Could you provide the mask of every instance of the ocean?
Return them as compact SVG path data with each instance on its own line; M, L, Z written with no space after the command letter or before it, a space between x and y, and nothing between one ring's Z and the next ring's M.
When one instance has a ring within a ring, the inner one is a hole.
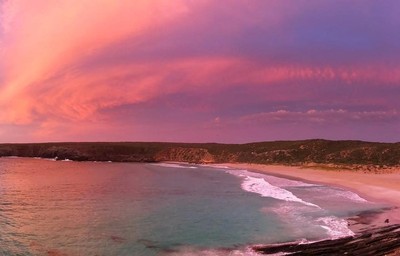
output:
M306 242L352 235L345 218L368 211L381 209L382 205L369 202L352 192L339 188L219 166L164 163L159 164L57 161L29 158L0 158L0 255L50 255L55 256L86 255L119 255L255 255L250 246L256 244L271 244L295 241Z

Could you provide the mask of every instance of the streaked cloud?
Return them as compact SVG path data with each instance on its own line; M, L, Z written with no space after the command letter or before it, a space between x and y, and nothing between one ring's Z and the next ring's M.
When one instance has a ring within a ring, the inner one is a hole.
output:
M397 96L400 92L400 36L397 32L400 25L400 19L397 14L400 4L396 1L377 3L373 1L304 1L272 0L232 1L228 4L207 0L89 1L8 0L1 2L0 23L0 109L1 137L7 138L14 128L24 129L26 137L10 139L15 141L83 140L207 140L236 141L241 130L229 127L229 119L259 126L260 131L276 122L283 124L300 123L299 129L305 129L298 138L306 138L312 135L309 124L329 122L334 127L349 125L338 138L351 138L350 126L357 130L361 125L383 122L390 124L383 129L396 130L399 126L398 112L400 106ZM253 141L274 138L258 132ZM197 127L205 127L201 136L193 129ZM223 138L218 137L221 129L229 130ZM382 137L382 140L398 140L394 138ZM332 137L334 132L320 136Z
M272 112L258 113L243 117L239 120L243 122L264 123L271 123L280 122L301 124L302 123L326 123L331 124L343 122L371 123L394 122L399 122L400 118L400 114L396 110L388 111L349 111L341 109L335 110L322 110L324 111L312 109L304 112L296 112L284 110L280 110Z

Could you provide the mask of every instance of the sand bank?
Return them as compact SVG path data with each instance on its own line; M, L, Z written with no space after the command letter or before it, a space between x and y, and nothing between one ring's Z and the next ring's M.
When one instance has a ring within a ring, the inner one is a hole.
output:
M384 222L384 220L389 219L390 224L400 224L400 170L393 170L389 173L383 173L379 174L371 173L366 173L359 171L339 170L328 170L305 167L286 166L276 165L242 164L223 164L230 167L269 174L279 175L319 183L345 188L358 194L368 200L373 202L387 204L394 207L392 210L383 213L377 216L371 224L376 225Z

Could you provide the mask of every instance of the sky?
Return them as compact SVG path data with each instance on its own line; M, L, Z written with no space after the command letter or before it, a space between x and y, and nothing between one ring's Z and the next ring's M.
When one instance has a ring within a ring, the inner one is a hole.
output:
M373 0L169 0L0 0L0 142L107 141L154 141L242 143L258 141L310 139L315 138L341 140L349 139L386 142L400 142L400 0L377 1Z

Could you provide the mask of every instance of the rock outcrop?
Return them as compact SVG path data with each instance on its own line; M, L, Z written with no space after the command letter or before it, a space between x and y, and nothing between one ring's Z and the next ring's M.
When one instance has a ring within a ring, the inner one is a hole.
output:
M177 147L175 148L169 148L165 150L163 150L156 154L155 159L157 161L175 161L180 162L201 163L214 163L215 161L214 156L209 153L207 149L201 148L191 148Z
M370 230L365 232L354 237L347 237L334 240L325 240L307 244L290 243L279 245L275 245L255 246L253 249L258 252L267 255L291 255L295 256L316 255L334 256L339 255L352 255L375 256L382 256L394 253L400 248L400 225L391 225Z

